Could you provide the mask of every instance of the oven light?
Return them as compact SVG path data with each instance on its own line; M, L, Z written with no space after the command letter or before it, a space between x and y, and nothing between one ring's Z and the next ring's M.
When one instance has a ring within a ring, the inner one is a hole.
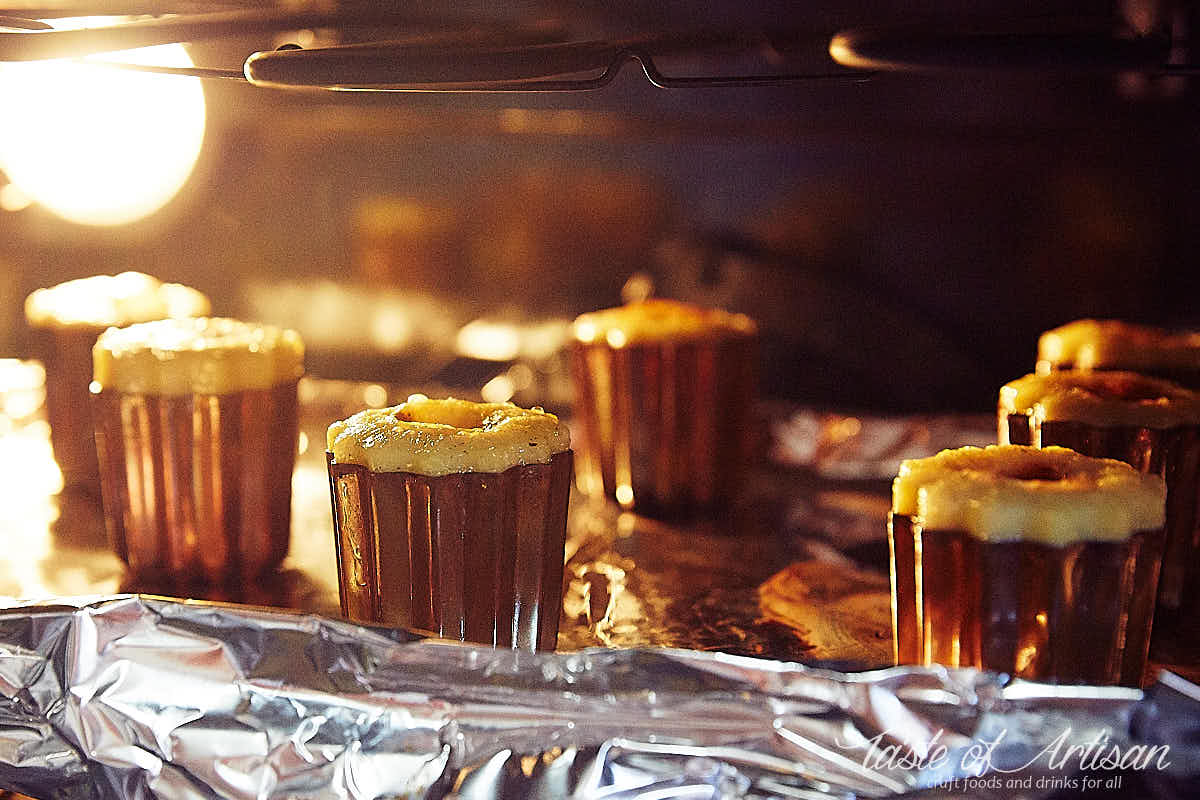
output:
M4 109L4 124L0 126L0 166L18 192L10 190L8 208L20 206L11 199L24 195L67 220L86 225L119 225L141 219L165 205L181 188L193 170L203 142L206 112L203 91L197 78L130 72L101 64L102 60L176 67L193 66L182 44L172 44L92 57L87 62L59 60L0 64L0 108Z
M521 351L521 333L515 325L499 322L492 322L482 319L476 319L460 329L456 337L455 348L458 354L466 357L490 361L509 361L517 358Z

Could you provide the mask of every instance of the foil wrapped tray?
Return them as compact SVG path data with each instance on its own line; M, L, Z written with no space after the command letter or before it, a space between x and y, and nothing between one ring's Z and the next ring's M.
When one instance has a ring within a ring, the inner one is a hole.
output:
M361 627L335 619L340 613L323 435L328 421L406 397L407 387L307 379L300 386L301 452L293 478L292 533L288 558L276 572L233 586L173 585L132 577L108 547L97 499L63 490L44 418L40 366L4 361L0 367L0 605L0 769L0 787L39 797L616 797L1091 797L1078 766L1031 761L1044 745L1083 746L1102 730L1120 747L1170 745L1170 768L1123 770L1112 797L1197 797L1196 690L1200 661L1194 630L1151 654L1166 677L1145 696L1133 690L1033 687L967 671L892 669L885 527L890 475L898 458L964 443L986 443L994 433L980 417L872 418L768 407L772 446L751 477L747 503L726 515L684 522L660 521L572 498L557 655L520 655L415 639L420 634ZM993 742L1005 730L988 764L1023 767L997 785L964 781L982 768L960 758ZM946 745L944 764L920 758Z
M533 654L431 641L319 617L134 596L118 596L71 603L19 606L0 613L0 785L46 798L472 798L704 798L1053 797L1064 791L1127 787L1130 797L1194 797L1200 764L1200 689L1167 673L1151 691L1024 684L969 670L898 668L850 675L768 660L671 649L587 650L575 653Z
M856 669L884 666L890 658L890 618L887 610L886 481L849 482L828 480L811 465L779 458L757 465L747 504L725 516L669 523L622 511L613 504L572 497L558 648L668 646L827 664ZM340 615L335 546L324 445L326 425L366 406L381 406L407 398L408 387L306 378L299 386L301 447L292 481L292 529L288 556L279 569L254 580L225 585L199 585L131 575L110 548L99 498L65 490L51 452L43 409L40 365L9 361L0 374L0 497L7 523L0 526L0 605L23 599L118 593L142 593L285 608L334 616ZM809 565L806 582L798 583L795 564Z

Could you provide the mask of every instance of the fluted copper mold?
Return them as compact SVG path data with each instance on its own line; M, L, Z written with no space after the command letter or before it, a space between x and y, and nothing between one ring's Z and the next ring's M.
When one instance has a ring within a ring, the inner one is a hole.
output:
M106 523L113 548L133 574L220 583L253 577L278 565L287 554L290 526L291 484L298 439L297 383L293 381L268 389L239 391L226 394L158 395L123 393L108 388L93 394L93 411L101 471Z
M64 487L83 489L97 495L100 490L100 478L91 413L89 386L92 379L92 347L104 328L96 326L75 326L71 327L38 327L33 329L33 341L36 355L45 365L46 408L54 457L62 473Z
M434 477L404 472L377 473L359 465L337 463L328 455L342 613L351 619L428 631L447 638L526 650L553 650L556 644L561 606L567 512L573 461L571 450L556 454L549 463L517 466L500 473L459 473Z
M1028 680L1111 685L1142 686L1149 648L1163 530L1140 531L1121 541L1080 541L1060 547L1030 542L985 542L959 530L923 530L911 516L891 513L889 520L891 559L894 657L898 664L966 666L1007 673Z
M576 481L583 493L613 497L621 506L654 515L681 516L718 509L733 503L741 486L752 443L751 423L757 384L757 339L754 335L732 334L718 338L672 342L636 342L616 349L603 342L573 342L571 356L575 395L576 442L580 455Z
M1027 444L1039 447L1056 445L1070 448L1085 455L1118 459L1143 472L1163 476L1167 486L1165 537L1157 604L1159 617L1172 623L1180 616L1192 617L1200 611L1200 426L1191 425L1160 429L1131 426L1098 426L1080 422L1057 420L1041 420L1030 414L1001 414L999 418L1000 443Z

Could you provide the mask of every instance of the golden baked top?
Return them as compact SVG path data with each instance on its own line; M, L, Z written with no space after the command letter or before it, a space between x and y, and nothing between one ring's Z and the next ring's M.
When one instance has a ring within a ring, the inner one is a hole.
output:
M651 299L613 308L583 314L576 318L573 329L575 337L580 342L607 341L612 347L620 347L630 342L713 337L754 334L757 329L756 323L747 316L714 309L707 309L673 300Z
M1190 424L1200 424L1200 395L1171 382L1123 371L1105 371L1099 372L1064 370L1044 375L1030 374L1006 384L999 392L999 413L1004 414L1028 414L1039 420L1075 421L1098 426L1128 426L1161 429Z
M1061 546L1080 541L1117 541L1140 531L1161 528L1164 522L1166 489L1162 477L1140 473L1121 461L1088 457L1062 447L1037 448L1009 445L982 448L968 447L943 451L932 457L903 461L893 485L893 513L912 516L925 528L933 530L960 530L986 542L1025 541Z
M158 395L204 394L223 394L252 389L264 389L299 379L303 373L304 346L296 331L224 318L203 317L183 319L167 319L108 329L100 335L93 349L94 389L114 389L122 392Z
M1073 367L1077 369L1127 369L1200 368L1200 332L1175 333L1159 328L1114 320L1080 319L1043 333L1039 339L1037 372L1044 374L1058 367Z
M97 327L120 326L166 318L201 316L210 313L209 299L197 290L178 284L164 283L153 277L142 273L129 271L114 275L99 275L70 281L32 292L26 300L25 309L27 321L36 327L67 326L84 326Z
M327 447L336 463L362 465L374 472L407 472L429 476L468 472L498 473L519 465L549 463L554 455L570 448L569 430L555 416L539 408L525 409L510 403L479 403L451 398L433 399L417 394L398 406L366 410L329 426L327 434Z

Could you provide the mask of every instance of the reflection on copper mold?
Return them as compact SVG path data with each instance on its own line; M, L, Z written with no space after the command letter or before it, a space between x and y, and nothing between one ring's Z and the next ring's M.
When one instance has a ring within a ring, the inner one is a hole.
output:
M134 574L161 575L220 583L249 579L279 564L287 553L290 531L291 481L298 439L297 383L289 382L269 389L241 391L223 395L160 396L122 393L107 388L93 395L97 444L102 465L104 502L112 547Z
M756 338L737 336L677 342L615 342L611 341L572 343L571 356L576 392L576 439L580 453L579 488L587 494L612 496L624 508L634 508L653 515L684 516L726 508L736 500L748 461L756 381Z
M429 631L444 637L526 650L554 650L560 618L568 498L572 467L572 452L556 453L548 464L517 465L501 473L458 473L434 477L403 472L375 473L359 465L334 463L329 454L330 493L333 506L342 613L351 619Z
M912 516L891 514L888 536L892 551L894 648L896 663L977 667L1035 681L1140 686L1144 678L1163 534L1162 529L1139 532L1122 541L1082 541L1060 547L1025 541L985 542L959 530L925 530Z
M1174 626L1200 613L1200 426L1190 425L1164 429L1143 428L1132 426L1100 426L1064 420L1043 420L1034 414L1002 414L999 419L999 439L1004 443L1065 446L1089 456L1120 459L1143 472L1164 476L1167 484L1165 539L1158 593L1157 622Z

